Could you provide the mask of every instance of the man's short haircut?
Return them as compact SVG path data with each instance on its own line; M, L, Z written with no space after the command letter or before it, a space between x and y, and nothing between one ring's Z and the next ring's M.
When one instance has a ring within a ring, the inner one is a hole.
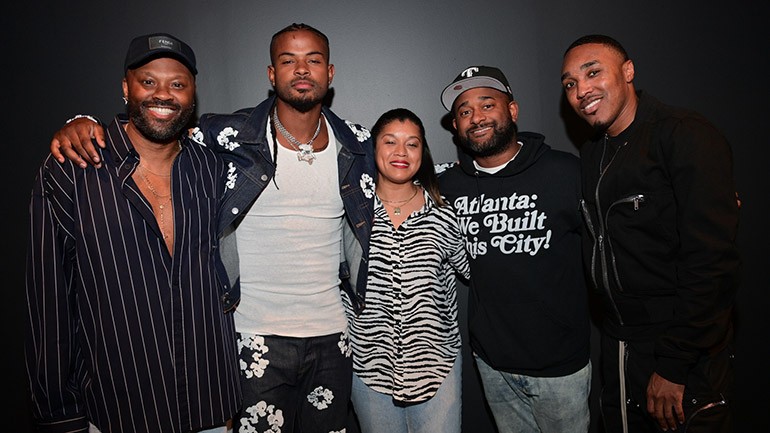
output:
M309 31L315 34L322 39L326 47L327 61L329 60L330 51L329 46L329 39L324 33L317 29L311 26L304 23L293 23L280 30L273 35L271 39L270 48L271 63L274 63L273 55L273 51L276 39L283 34L289 32L304 30Z
M574 41L567 49L564 54L565 56L572 49L585 44L599 44L610 48L621 55L623 62L627 61L629 58L627 53L623 46L618 41L611 37L599 34L592 34L583 36Z

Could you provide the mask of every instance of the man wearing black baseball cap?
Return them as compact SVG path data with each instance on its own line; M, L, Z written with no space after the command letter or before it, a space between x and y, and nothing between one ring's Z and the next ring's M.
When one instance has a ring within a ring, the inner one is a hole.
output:
M451 84L444 89L441 96L443 105L448 111L452 111L452 106L455 99L462 93L472 88L485 87L498 90L508 95L513 100L512 92L506 77L498 68L486 66L471 66L460 72L460 73Z
M193 75L197 75L195 54L189 45L173 36L166 33L155 33L136 37L132 40L129 46L124 65L124 71L137 68L154 59L166 57L173 58L179 61L188 68Z
M440 191L451 203L460 219L471 261L471 287L468 314L470 341L486 397L500 432L587 432L590 420L588 402L591 378L588 305L581 256L580 173L578 157L552 149L544 141L544 136L530 132L518 132L516 122L519 110L507 79L498 68L480 65L464 68L441 94L442 105L450 111L459 149L459 163L440 174Z
M122 86L127 113L117 115L105 131L105 148L99 150L102 168L90 166L80 169L71 161L58 162L51 156L42 164L33 188L26 285L29 314L26 354L34 417L40 432L224 432L241 402L233 312L225 309L222 282L228 279L218 253L219 212L227 178L225 164L213 151L187 138L184 133L194 110L196 59L190 46L170 35L161 33L134 38L128 49Z
M218 247L233 278L221 300L235 309L243 397L241 413L234 418L235 430L281 428L285 431L343 431L348 422L353 366L345 312L355 314L365 307L364 296L368 273L369 238L374 216L374 181L376 171L370 134L366 128L340 118L322 104L336 71L329 59L329 39L322 31L303 23L292 23L274 34L270 44L270 62L266 75L276 92L256 106L227 115L204 114L193 134L219 153L228 166L227 199L220 223L223 235ZM79 119L58 132L51 144L52 155L71 157L81 165L97 162L95 146L90 140L82 140L92 131L99 146L105 133L91 121ZM309 184L318 185L318 194L299 201L295 193ZM297 272L297 263L312 264ZM178 56L184 49L164 51ZM294 227L287 238L285 227ZM278 177L277 164L284 166ZM84 152L79 157L73 147ZM284 217L274 218L276 211Z

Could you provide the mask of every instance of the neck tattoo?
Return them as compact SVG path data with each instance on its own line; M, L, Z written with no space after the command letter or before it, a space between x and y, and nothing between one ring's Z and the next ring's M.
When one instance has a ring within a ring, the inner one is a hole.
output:
M297 153L298 161L304 161L311 165L316 158L313 149L312 144L319 135L321 127L321 117L319 117L318 125L312 138L306 143L302 143L286 130L280 121L277 112L277 106L273 112L273 119L275 127L294 149Z
M393 211L394 215L401 215L401 205L408 204L417 194L420 188L414 188L414 192L408 199L402 200L386 200L378 195L381 202L392 205L396 205Z

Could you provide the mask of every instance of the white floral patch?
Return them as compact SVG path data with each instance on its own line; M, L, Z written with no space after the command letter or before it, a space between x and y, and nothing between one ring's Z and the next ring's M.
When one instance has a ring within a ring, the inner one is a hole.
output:
M245 409L245 412L249 414L249 417L242 417L240 420L240 427L237 433L258 433L267 432L280 433L284 422L282 410L276 409L274 405L268 405L265 401L261 401L256 404ZM267 430L256 430L260 419L265 419L270 428Z
M226 189L234 189L238 175L236 172L236 167L231 161L228 165L227 178L226 185Z
M263 376L266 369L269 364L269 360L263 359L263 355L269 351L263 336L251 336L238 339L238 348L239 354L243 353L244 349L247 349L247 353L244 357L239 359L240 369L248 379L255 377L259 378ZM248 355L249 350L254 352Z
M331 390L323 388L322 386L318 386L307 396L307 400L315 407L319 410L323 410L328 408L334 398L333 392Z
M375 184L373 178L368 174L364 173L361 177L359 184L363 191L363 192L367 198L373 198L375 191Z
M197 143L201 145L206 146L206 144L204 141L204 136L202 131L199 127L195 127L190 130L188 134L191 139Z
M345 122L347 125L356 136L359 142L363 142L367 140L371 136L370 131L366 128L360 125L358 125L349 121L345 120Z
M340 348L341 353L347 358L351 357L352 351L352 345L351 345L347 329L341 333L340 340L338 343L338 347Z
M456 162L446 162L444 163L439 163L434 165L434 170L436 174L438 174L442 173L457 164Z
M238 142L229 140L231 137L234 138L238 135L239 131L236 130L231 127L226 127L218 134L217 139L218 144L226 149L231 151L240 146Z

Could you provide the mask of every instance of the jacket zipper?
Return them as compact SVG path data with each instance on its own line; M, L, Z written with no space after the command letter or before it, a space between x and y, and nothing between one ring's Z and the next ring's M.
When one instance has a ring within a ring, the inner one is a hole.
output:
M625 325L615 301L610 288L606 254L604 245L604 241L606 229L605 222L605 218L601 211L600 190L602 180L611 165L621 149L627 145L627 141L616 149L606 166L602 168L606 154L608 145L608 136L606 133L603 138L603 146L599 169L600 173L594 193L596 205L596 213L598 220L599 231L595 239L597 246L602 268L602 279L604 290L608 296L621 326ZM595 275L595 268L592 268L592 275Z
M634 211L638 211L641 203L645 201L644 195L640 194L634 195L620 199L612 203L608 208L604 218L606 222L609 218L609 214L615 205L633 202ZM620 292L624 292L623 286L620 281L617 265L616 257L612 248L612 244L607 236L607 247L612 264L615 281Z
M596 231L594 227L592 218L591 218L587 203L584 198L580 200L581 210L585 219L587 227L591 236L594 241L592 247L590 268L591 270L590 275L592 283L594 287L598 287L595 273L597 252L597 238Z
M723 395L720 401L712 402L700 407L691 414L687 419L685 423L684 429L684 433L686 433L688 428L690 424L693 420L700 412L719 406L723 406L727 404L727 402Z

